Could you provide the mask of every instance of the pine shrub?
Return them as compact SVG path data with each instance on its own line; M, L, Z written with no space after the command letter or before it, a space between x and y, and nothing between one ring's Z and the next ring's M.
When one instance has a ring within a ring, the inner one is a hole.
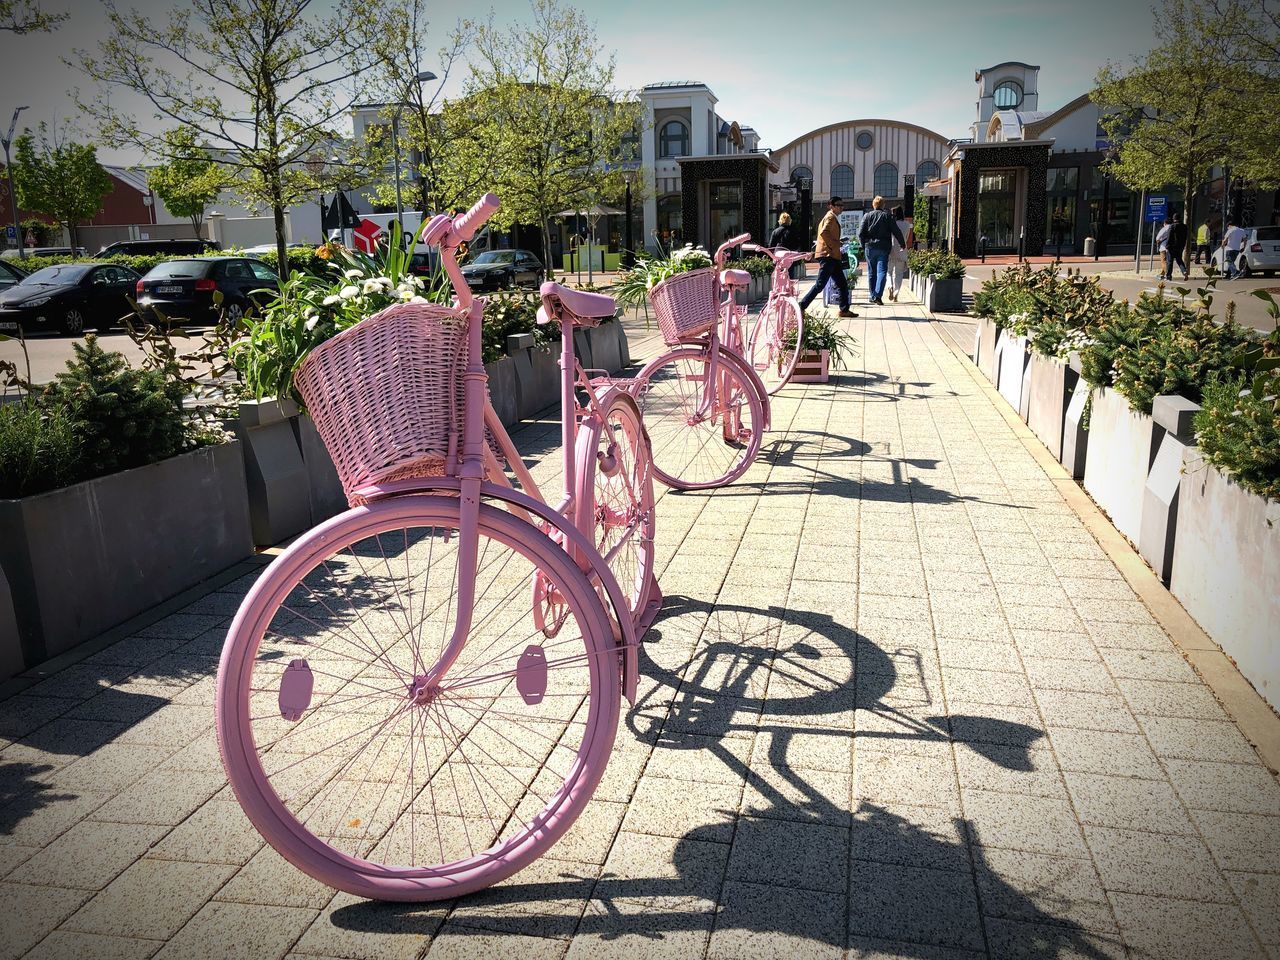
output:
M20 498L64 486L77 480L78 460L75 437L68 417L61 408L45 409L33 400L0 403L0 499Z
M1206 461L1229 474L1245 488L1265 498L1280 501L1280 371L1272 371L1254 379L1252 383L1245 377L1216 379L1204 387L1202 407L1195 417L1195 428L1198 444Z

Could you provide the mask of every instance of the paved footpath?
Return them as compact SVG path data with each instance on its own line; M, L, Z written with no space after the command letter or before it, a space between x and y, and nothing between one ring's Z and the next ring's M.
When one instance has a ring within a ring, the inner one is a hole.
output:
M587 815L547 858L499 887L456 903L421 906L366 903L325 889L291 869L252 832L224 784L212 728L213 674L228 620L260 566L0 704L0 957L568 957L572 958L1033 957L1280 957L1280 786L1019 440L978 380L917 307L862 308L849 328L861 343L855 366L826 385L792 386L778 399L764 455L735 487L711 493L664 494L659 505L659 566L668 604L643 646L641 699L623 718L613 761ZM527 449L546 452L557 426L530 424L516 438ZM656 345L634 340L639 357ZM538 469L554 477L554 456Z

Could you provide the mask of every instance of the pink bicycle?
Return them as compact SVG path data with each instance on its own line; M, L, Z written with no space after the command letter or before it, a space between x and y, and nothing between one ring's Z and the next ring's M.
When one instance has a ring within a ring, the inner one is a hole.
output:
M744 244L743 249L767 255L775 262L770 294L753 327L749 345L751 366L760 377L770 396L775 395L790 379L801 351L804 321L794 282L789 275L791 264L811 258L809 252L794 252L783 249L774 250L752 244Z
M580 815L602 776L616 733L621 695L635 699L638 640L662 601L653 573L654 501L647 436L635 400L606 377L590 378L575 359L573 330L615 315L613 298L542 284L539 321L559 320L562 346L562 497L550 508L489 403L481 350L482 300L473 300L453 254L499 206L491 193L457 219L439 215L425 226L422 241L437 246L456 295L451 306L406 303L383 310L314 349L295 379L342 480L352 508L301 537L276 559L250 590L230 629L217 676L217 726L221 755L234 792L254 826L276 850L305 873L338 889L377 899L430 900L467 894L510 876L547 851ZM504 455L520 489L506 477L498 457Z
M751 238L747 233L727 241L716 253L713 267L677 274L656 285L648 294L668 351L646 364L637 377L635 391L641 405L652 442L654 474L668 486L683 489L701 489L726 485L739 477L757 457L764 431L769 428L769 400L764 384L744 358L745 341L742 326L747 307L737 304L735 292L751 283L746 271L723 268L727 252Z

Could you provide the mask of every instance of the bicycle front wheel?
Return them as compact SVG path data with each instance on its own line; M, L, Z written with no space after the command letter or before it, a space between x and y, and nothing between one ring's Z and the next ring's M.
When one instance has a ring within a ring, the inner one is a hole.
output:
M769 300L753 327L750 344L750 361L770 396L777 394L792 376L799 354L797 346L803 343L803 316L797 302L789 297L777 297Z
M638 374L642 384L639 398L646 428L651 439L653 472L667 486L682 489L703 489L729 484L740 476L757 457L763 435L764 404L769 400L761 395L744 362L728 350L720 350L715 385L709 382L710 355L707 347L688 345L675 348L653 360Z
M619 704L618 655L607 614L588 580L562 549L526 522L486 504L480 508L476 596L466 647L444 676L425 684L457 622L458 500L417 494L350 511L310 532L273 563L253 587L231 627L218 675L217 716L220 749L233 790L255 827L274 848L305 873L340 890L376 899L433 900L470 893L511 875L549 849L577 818L599 782L616 733ZM534 623L528 585L539 575L563 598L567 621L552 641Z

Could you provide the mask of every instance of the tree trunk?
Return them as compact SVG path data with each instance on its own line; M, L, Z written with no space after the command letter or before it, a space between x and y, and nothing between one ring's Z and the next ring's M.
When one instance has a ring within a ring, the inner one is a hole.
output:
M289 270L287 254L287 240L285 230L285 209L283 203L279 200L273 197L273 212L276 236L277 258L277 271L282 280L287 279L289 275ZM278 198L278 190L275 194Z
M540 212L539 220L542 239L543 249L546 271L546 280L552 280L554 277L555 266L554 268L550 240L549 218L545 214Z
M201 235L202 217L193 214L190 218L193 228L194 235L196 239L202 239Z
M1195 228L1193 215L1194 195L1196 180L1194 169L1188 169L1184 185L1184 209L1183 220L1187 227L1183 253L1182 262L1188 270L1192 261L1191 252L1194 241L1194 232Z

